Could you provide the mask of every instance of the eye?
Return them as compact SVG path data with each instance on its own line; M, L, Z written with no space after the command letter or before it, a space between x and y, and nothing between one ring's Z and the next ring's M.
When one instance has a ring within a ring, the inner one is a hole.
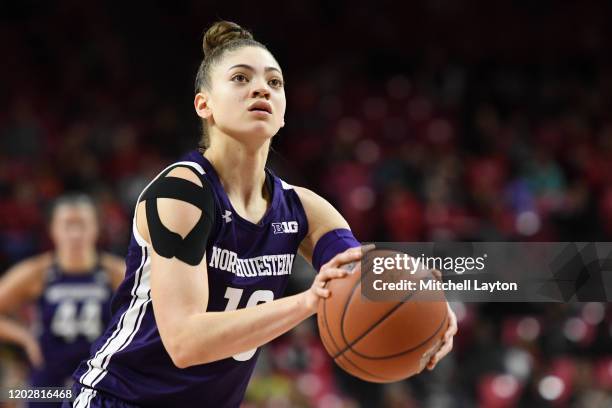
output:
M248 82L248 78L243 74L237 74L233 76L231 80L235 82L245 83Z
M283 87L284 83L281 79L277 78L273 78L268 82L270 86L271 86L275 88L279 88Z

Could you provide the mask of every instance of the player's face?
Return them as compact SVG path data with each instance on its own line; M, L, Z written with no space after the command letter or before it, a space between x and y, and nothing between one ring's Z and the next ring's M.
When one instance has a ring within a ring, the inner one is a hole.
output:
M277 62L268 51L258 47L243 47L238 50L227 52L222 59L213 68L211 74L211 90L205 93L208 97L206 103L210 113L208 120L209 126L216 127L225 134L235 137L246 143L253 142L259 145L275 135L284 124L284 118L286 103L282 73Z
M91 205L83 204L72 205L67 204L58 206L54 211L51 223L51 236L56 247L75 253L93 248L96 242L98 234L98 229L95 210Z

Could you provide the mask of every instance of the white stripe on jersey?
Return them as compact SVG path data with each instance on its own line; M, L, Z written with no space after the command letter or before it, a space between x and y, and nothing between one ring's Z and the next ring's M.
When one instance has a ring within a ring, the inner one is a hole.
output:
M135 276L134 286L132 290L132 300L127 310L123 313L119 322L112 336L109 337L104 345L88 363L89 368L87 372L82 375L79 381L84 385L94 388L97 383L102 380L107 373L107 368L113 354L122 350L129 345L139 328L146 311L147 306L150 301L150 258L148 255L147 248L143 246L142 251L143 255L140 268Z
M92 361L96 360L101 353L105 352L110 343L115 337L123 327L125 317L127 312L132 309L136 300L135 294L138 286L143 267L146 261L146 251L143 250L142 252L140 265L134 277L134 283L133 288L131 292L132 296L131 302L127 310L122 315L117 325L116 329L113 333L107 340L103 346L98 350L93 358L87 361L88 369L80 378L78 382L83 383L84 378L93 370L92 364L91 366Z
M115 330L102 347L98 350L93 358L87 361L88 369L79 379L80 383L93 388L108 374L107 367L113 355L127 347L132 341L139 329L147 310L147 305L151 302L150 291L150 258L148 254L149 245L139 233L136 226L136 209L133 219L133 234L142 251L141 263L134 276L134 284L131 292L132 298L128 309L122 314ZM163 172L178 165L187 165L198 171L202 175L206 173L198 163L187 161L183 161L171 164L161 171L141 192L136 203L136 208L142 195L151 184L160 177ZM95 393L82 396L87 400L86 404L87 408L91 400L95 394ZM83 394L83 390L79 395Z
M93 358L87 361L88 369L80 378L79 382L92 388L102 380L107 373L107 368L113 354L122 350L130 344L137 332L146 313L147 304L151 302L150 293L150 258L148 254L148 244L137 230L136 221L136 209L133 218L133 234L142 251L141 263L134 277L134 285L131 292L132 298L128 309L122 314L115 330L102 347L98 350ZM143 190L137 199L136 208L142 196L148 187L160 177L163 172L178 165L186 165L198 171L201 175L205 174L204 169L197 163L189 161L180 161L172 164L163 169Z
M293 185L291 185L287 183L283 180L279 178L279 179L281 182L282 188L285 190L293 189Z
M73 408L89 408L91 402L96 395L97 391L83 386L79 394L76 398L73 403Z

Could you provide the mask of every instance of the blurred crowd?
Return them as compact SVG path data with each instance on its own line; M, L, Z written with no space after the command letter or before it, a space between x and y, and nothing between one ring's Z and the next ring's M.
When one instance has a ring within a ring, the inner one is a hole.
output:
M236 5L220 5L217 11L195 1L176 4L123 5L120 10L101 2L84 5L70 0L51 4L3 4L0 19L1 53L0 75L5 97L0 103L0 272L21 259L51 247L45 226L47 205L62 192L78 190L92 194L98 202L103 231L100 247L125 255L135 201L142 188L163 167L197 145L200 127L192 108L193 81L201 56L201 30L220 16L254 29L255 37L268 45L282 66L287 84L287 125L275 138L268 165L289 183L309 187L335 204L361 241L606 241L612 237L612 86L610 5L602 2L500 2L495 7L476 1L436 1L370 10L367 2L286 2L264 6L278 11L274 18L263 11L249 12ZM612 317L610 304L455 304L460 324L454 351L433 371L401 383L384 386L364 383L340 372L319 343L314 321L309 321L264 349L247 395L247 407L529 407L612 407ZM292 290L302 290L313 274L307 264L297 265ZM19 371L8 363L11 350L1 350L0 376Z

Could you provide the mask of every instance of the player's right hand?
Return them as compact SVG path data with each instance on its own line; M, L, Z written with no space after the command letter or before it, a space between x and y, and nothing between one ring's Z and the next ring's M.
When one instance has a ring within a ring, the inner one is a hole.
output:
M311 312L316 313L318 309L318 303L321 298L328 298L331 294L330 289L326 288L327 282L333 279L337 279L342 278L353 271L356 262L361 260L363 254L374 248L373 243L365 246L350 248L332 258L331 260L322 266L319 272L315 277L314 281L310 289L304 292L306 300L306 306Z
M40 346L38 342L32 335L28 334L24 339L22 345L30 362L34 368L41 368L44 364L44 360Z

